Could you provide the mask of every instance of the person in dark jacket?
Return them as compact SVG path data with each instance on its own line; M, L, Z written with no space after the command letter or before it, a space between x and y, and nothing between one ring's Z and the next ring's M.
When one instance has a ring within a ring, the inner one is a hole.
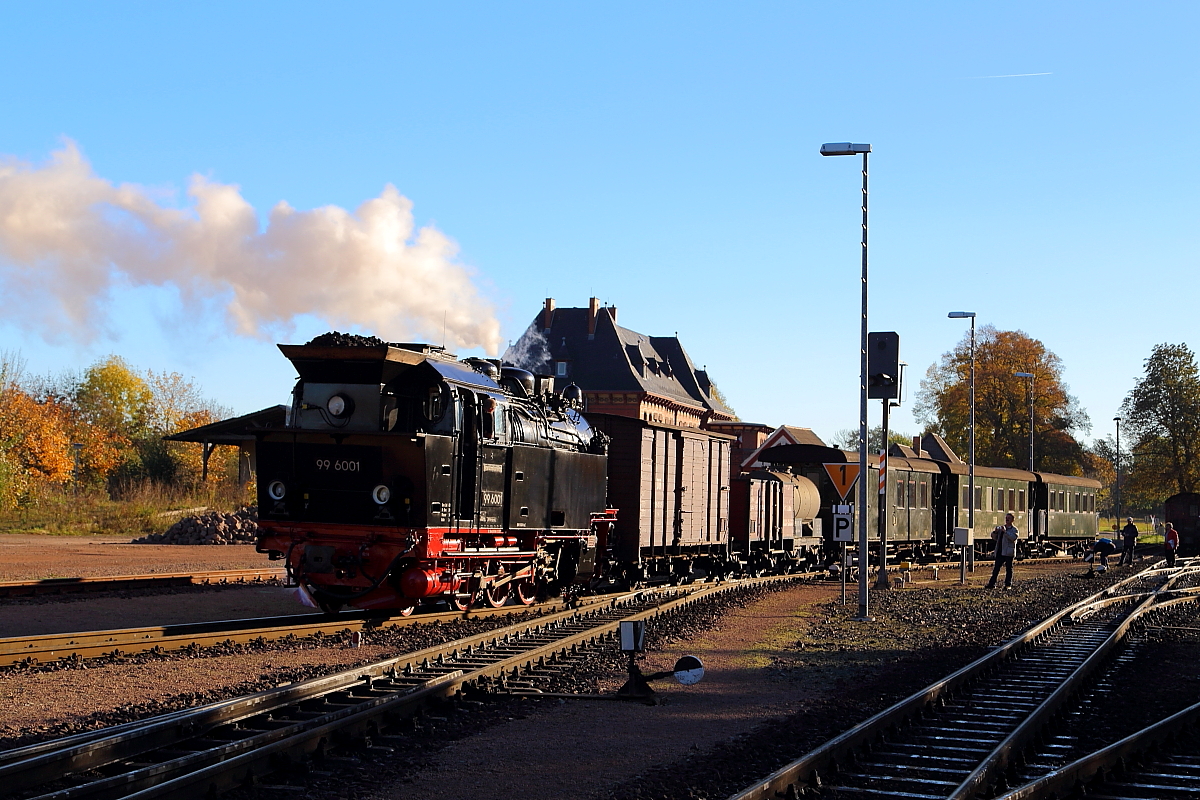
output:
M1133 566L1134 558L1134 552L1137 542L1139 532L1133 520L1133 517L1127 517L1127 523L1122 530L1123 546L1119 565L1128 564Z
M1096 572L1103 573L1107 571L1108 567L1108 556L1117 551L1114 543L1106 537L1101 537L1089 548L1084 560L1092 563L1092 569Z

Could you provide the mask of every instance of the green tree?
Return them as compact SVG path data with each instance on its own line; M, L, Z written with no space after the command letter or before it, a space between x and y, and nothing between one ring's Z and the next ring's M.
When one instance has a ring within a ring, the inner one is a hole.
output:
M831 446L850 451L857 451L859 444L859 429L844 429L837 432L832 439ZM877 454L882 448L882 437L883 433L882 424L868 429L868 453ZM913 438L911 435L889 428L888 445L897 444L911 447Z
M1122 415L1133 445L1133 466L1126 484L1132 493L1140 493L1156 505L1170 494L1195 491L1200 483L1200 402L1200 375L1193 352L1185 345L1159 344L1144 363L1144 374L1122 403Z
M1001 331L988 324L977 331L975 353L975 419L976 463L1000 467L1027 468L1029 463L1030 409L1030 381L1013 375L1017 372L1032 373L1036 470L1080 476L1091 468L1092 462L1075 435L1090 430L1090 419L1062 381L1062 360L1037 340L1020 331ZM969 450L971 344L969 334L927 371L914 405L914 415L927 431L940 434L964 459Z

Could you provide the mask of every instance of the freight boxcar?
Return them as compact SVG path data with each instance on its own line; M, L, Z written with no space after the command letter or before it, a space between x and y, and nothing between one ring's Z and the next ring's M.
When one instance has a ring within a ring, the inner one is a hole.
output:
M591 426L611 438L608 453L608 507L618 510L615 530L609 533L610 558L628 581L689 578L725 573L731 566L729 517L730 499L730 444L735 437L696 429L654 423L636 418L604 414L587 414Z

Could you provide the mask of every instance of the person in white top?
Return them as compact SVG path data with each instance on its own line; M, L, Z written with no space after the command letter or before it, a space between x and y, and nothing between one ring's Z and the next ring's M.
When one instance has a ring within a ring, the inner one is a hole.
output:
M992 536L996 544L994 565L991 577L985 588L989 589L994 588L1002 564L1006 568L1005 589L1012 589L1013 563L1019 532L1013 523L1015 517L1010 513L1005 515L1005 525L995 527Z

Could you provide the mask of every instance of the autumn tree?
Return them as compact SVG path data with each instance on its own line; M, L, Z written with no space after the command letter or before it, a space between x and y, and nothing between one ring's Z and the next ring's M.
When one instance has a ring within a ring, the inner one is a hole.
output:
M1133 468L1125 485L1155 506L1173 493L1197 491L1200 481L1200 376L1194 355L1187 345L1160 344L1154 347L1144 366L1144 374L1122 403L1122 416L1133 443Z
M1001 331L988 324L977 330L975 352L975 427L976 463L1000 467L1027 468L1029 463L1030 395L1032 385L1035 452L1036 470L1073 475L1086 474L1094 465L1075 435L1091 430L1089 418L1062 380L1062 360L1037 340L1020 331ZM914 405L914 417L924 425L927 432L938 433L965 459L969 449L971 341L969 334L927 371ZM1016 371L1034 374L1034 380L1015 377Z

